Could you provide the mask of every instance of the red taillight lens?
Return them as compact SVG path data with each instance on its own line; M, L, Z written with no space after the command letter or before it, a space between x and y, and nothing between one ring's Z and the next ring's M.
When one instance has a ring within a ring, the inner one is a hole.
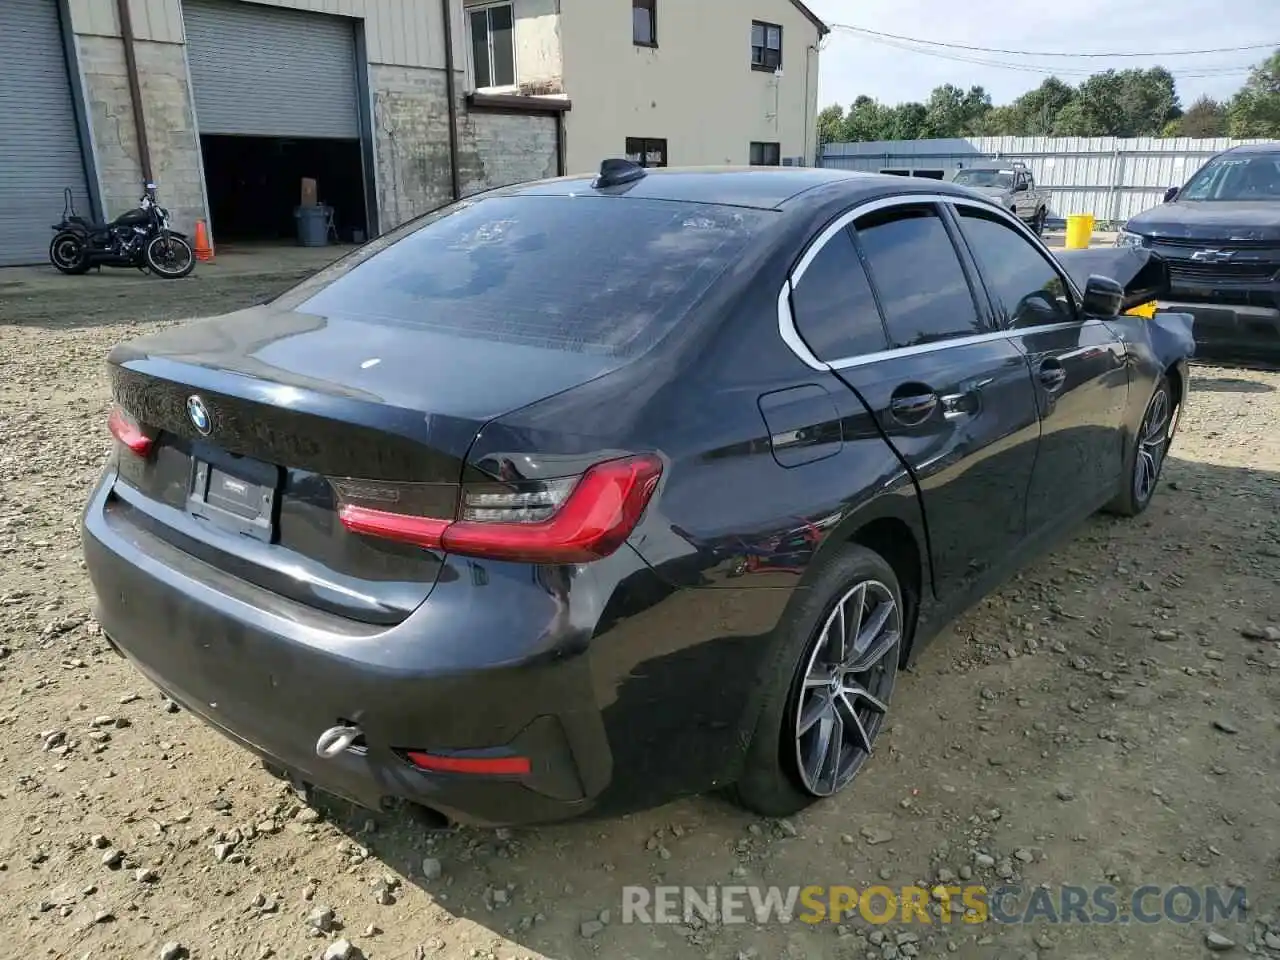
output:
M590 468L581 477L515 485L491 484L466 486L463 491L461 519L449 520L414 516L348 503L340 508L341 523L353 532L400 541L447 552L503 560L543 563L585 563L608 556L621 546L639 521L660 478L663 464L656 456L637 456L603 462Z
M153 438L143 431L140 425L119 406L114 406L110 414L108 424L111 434L135 454L141 457L146 457L149 453L153 444Z
M517 756L493 756L489 757L433 754L417 751L408 751L405 755L414 766L426 771L498 776L517 776L530 774L531 764L529 757Z

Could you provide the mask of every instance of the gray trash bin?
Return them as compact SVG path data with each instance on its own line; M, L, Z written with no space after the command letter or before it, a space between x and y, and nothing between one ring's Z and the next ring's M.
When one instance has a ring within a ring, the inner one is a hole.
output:
M329 242L329 232L328 225L332 210L328 205L320 205L300 207L295 208L295 217L297 221L297 237L300 245L308 247L326 246Z

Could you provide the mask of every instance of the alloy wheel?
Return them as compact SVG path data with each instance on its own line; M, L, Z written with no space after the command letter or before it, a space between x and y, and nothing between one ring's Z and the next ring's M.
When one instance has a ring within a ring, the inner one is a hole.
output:
M1173 408L1169 392L1162 384L1153 397L1141 426L1137 441L1138 446L1133 479L1133 498L1140 504L1145 504L1153 494L1159 477L1176 422L1177 413Z
M795 743L797 766L805 790L816 796L830 796L849 784L870 754L888 709L895 681L902 626L901 612L893 591L880 581L866 580L858 583L842 595L826 619L805 668L803 685L796 710Z

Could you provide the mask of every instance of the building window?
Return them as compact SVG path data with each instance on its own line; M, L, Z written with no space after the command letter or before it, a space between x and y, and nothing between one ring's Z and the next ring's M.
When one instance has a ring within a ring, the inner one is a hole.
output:
M516 83L515 68L513 20L512 4L506 3L471 9L468 14L475 82L478 88L512 86Z
M657 0L632 0L633 12L633 44L643 46L657 46L656 22L656 6Z
M751 61L753 69L769 71L774 71L782 66L782 26L760 21L752 21L751 32Z
M750 166L781 166L780 143L774 142L751 142L750 147Z
M666 139L627 137L626 142L626 158L632 162L636 163L643 167L666 167L668 163L668 151Z

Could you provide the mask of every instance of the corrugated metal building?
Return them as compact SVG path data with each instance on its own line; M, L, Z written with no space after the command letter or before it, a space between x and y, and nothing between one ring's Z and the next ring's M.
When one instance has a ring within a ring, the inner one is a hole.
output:
M1074 213L1092 213L1100 223L1118 223L1161 202L1167 187L1183 184L1206 159L1234 145L1259 141L1177 138L982 137L978 138L832 143L823 147L822 166L949 179L957 169L992 158L1025 160L1039 185L1051 191L1050 220L1060 220Z
M68 188L80 213L111 217L135 205L147 176L159 182L161 199L186 230L199 218L211 219L214 235L266 238L290 235L302 176L319 180L319 199L334 208L336 228L343 239L376 234L451 199L500 184L556 174L563 165L562 116L570 105L563 96L485 96L472 92L462 0L0 0L0 264L41 262ZM446 50L445 33L452 28L452 50Z

